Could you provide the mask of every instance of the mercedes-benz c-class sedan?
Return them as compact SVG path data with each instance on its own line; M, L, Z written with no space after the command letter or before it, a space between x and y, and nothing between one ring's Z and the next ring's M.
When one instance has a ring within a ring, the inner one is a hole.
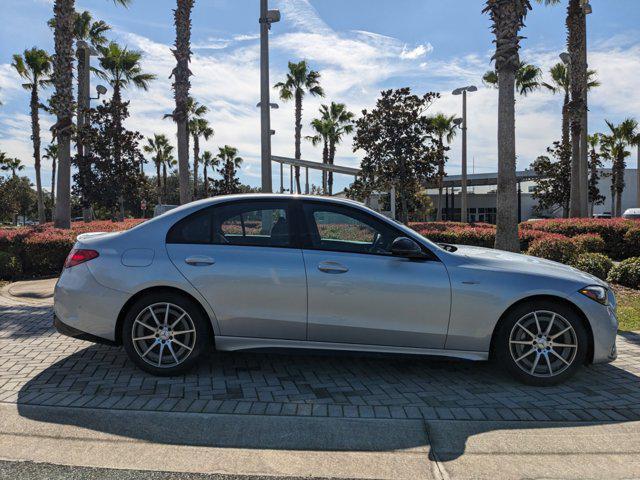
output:
M413 231L356 202L318 197L274 195L238 195L212 198L187 204L124 232L80 234L55 288L55 325L61 333L88 340L121 345L140 368L156 375L179 375L194 365L209 349L228 350L275 348L295 348L447 356L481 361L495 359L520 381L541 386L562 382L586 364L615 360L617 323L615 298L608 285L595 277L551 261L491 249L435 244Z

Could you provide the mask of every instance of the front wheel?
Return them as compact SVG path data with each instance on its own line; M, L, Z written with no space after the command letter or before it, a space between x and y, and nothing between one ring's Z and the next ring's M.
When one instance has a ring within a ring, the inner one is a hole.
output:
M561 383L573 375L585 362L588 344L588 336L581 318L570 308L560 303L549 301L527 302L510 312L497 333L496 356L499 361L512 376L524 383L537 386L549 386Z
M154 375L167 376L183 374L193 366L207 349L209 344L209 329L199 308L190 299L172 292L158 292L146 296L137 301L128 311L124 321L122 335L124 347L130 359L140 368Z

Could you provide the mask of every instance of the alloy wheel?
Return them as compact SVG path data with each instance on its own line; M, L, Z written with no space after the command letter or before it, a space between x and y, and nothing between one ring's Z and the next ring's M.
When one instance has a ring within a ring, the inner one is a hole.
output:
M158 368L170 368L182 364L190 355L195 348L196 340L196 332L194 322L186 311L177 305L170 303L155 303L144 308L137 316L132 325L131 337L133 345L139 357L147 363Z
M567 319L555 312L542 310L530 312L519 319L512 328L509 338L509 350L512 358L518 367L528 374L537 377L555 377L571 366L578 352L578 337L573 327Z

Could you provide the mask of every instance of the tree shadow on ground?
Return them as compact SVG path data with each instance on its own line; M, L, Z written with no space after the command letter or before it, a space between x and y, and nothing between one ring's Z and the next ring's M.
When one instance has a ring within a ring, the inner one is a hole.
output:
M621 359L617 363L587 367L564 385L541 389L516 383L491 364L408 356L290 353L214 352L189 375L165 378L154 377L137 369L119 348L91 345L50 365L20 388L17 401L19 412L23 417L44 422L76 426L120 436L161 443L261 449L378 451L431 448L428 431L431 420L457 419L476 426L472 429L451 431L441 460L453 460L464 453L467 437L497 428L493 421L513 421L507 428L515 430L530 428L534 420L536 428L557 428L557 421L572 420L585 427L591 422L622 423L640 420L640 382L635 335L621 346ZM370 421L352 420L348 416L377 417ZM324 417L334 415L343 417L337 421L328 423ZM232 414L237 415L200 415L203 413ZM443 422L439 428L448 428Z

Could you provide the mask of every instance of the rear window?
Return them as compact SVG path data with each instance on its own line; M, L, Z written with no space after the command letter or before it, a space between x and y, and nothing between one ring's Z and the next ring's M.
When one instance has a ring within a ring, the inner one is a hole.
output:
M167 236L167 243L184 244L209 244L212 240L212 226L211 215L209 211L195 214L185 218L176 223L170 230Z

